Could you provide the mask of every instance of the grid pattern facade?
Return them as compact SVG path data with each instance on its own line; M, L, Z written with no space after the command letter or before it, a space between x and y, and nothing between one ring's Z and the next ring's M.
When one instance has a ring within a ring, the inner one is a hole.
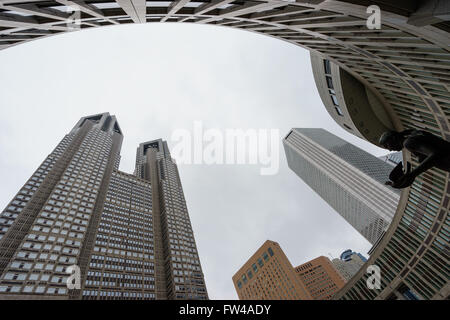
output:
M292 265L280 247L278 243L267 240L233 277L232 279L236 289L239 299L244 300L311 300L312 298L303 284L297 276Z
M149 182L116 170L112 175L96 237L94 249L90 259L89 267L83 293L83 299L156 299L155 286L154 257L154 250L153 245L154 241L153 228L151 186Z
M77 263L80 258L82 243L86 236L100 189L100 185L104 177L113 147L113 139L110 133L94 125L94 121L72 130L71 135L77 136L72 140L72 145L65 150L59 159L68 153L70 148L74 149L66 166L56 182L46 188L49 183L48 178L60 163L56 161L34 195L25 206L21 213L25 214L33 209L35 215L26 216L30 222L28 228L18 233L16 229L20 226L20 215L11 227L1 240L0 245L2 249L8 246L8 250L1 250L6 263L0 278L0 293L13 294L56 296L67 296L68 292L66 284L67 275L66 268ZM40 199L36 199L38 192L44 193L46 189L51 191ZM48 158L56 157L63 150L58 146L55 151L57 154ZM14 252L12 256L4 257L9 252ZM64 139L62 145L68 142ZM8 241L15 238L14 242ZM80 142L76 143L76 137ZM18 237L22 238L19 243Z
M389 174L391 167L379 159L350 144L322 129L293 129L284 140L284 144L289 167L348 222L370 242L374 244L381 236L393 218L399 201L399 194L386 187L384 183Z
M44 179L52 168L57 159L59 158L73 138L73 134L64 137L55 149L44 161L25 184L19 192L8 205L6 209L1 213L0 220L0 240L9 228L14 222L18 215L25 207L35 192L42 183Z
M396 215L393 224L368 260L367 265L375 264L379 266L382 274L380 290L368 290L366 283L369 275L360 270L335 297L338 299L396 299L403 294L404 290L414 291L416 299L446 299L449 295L449 288L448 284L450 276L448 249L450 226L450 218L447 216L450 188L443 172L441 177L435 169L418 177L408 192L408 201L400 202L400 210L404 211L402 215ZM440 201L443 201L443 208Z
M344 280L334 267L328 258L321 256L299 266L295 268L296 273L307 289L314 300L330 300L335 293L346 284Z

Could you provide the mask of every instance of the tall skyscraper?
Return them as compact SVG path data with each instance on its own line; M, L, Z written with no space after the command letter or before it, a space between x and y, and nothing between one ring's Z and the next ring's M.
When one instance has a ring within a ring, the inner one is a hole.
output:
M343 252L340 256L340 258L332 259L332 263L335 268L339 273L345 280L345 281L349 281L361 268L367 260L362 254L354 252L350 249Z
M283 141L289 167L306 183L371 243L375 244L387 228L395 213L399 199L399 191L385 185L392 167L376 157L339 138L323 129L297 128L291 130Z
M232 278L239 299L244 300L311 300L312 298L304 285L297 276L293 267L281 248L277 242L267 240L235 274Z
M338 290L344 286L345 282L344 278L340 274L334 267L330 260L327 257L321 256L296 267L295 270L299 278L305 286L314 300L329 300Z
M0 298L13 299L29 298L38 299L207 299L208 296L176 164L171 158L166 142L160 139L140 144L137 153L135 175L119 172L120 152L123 136L116 118L106 113L82 118L39 167L2 213L0 217ZM68 267L74 265L80 268L81 288L71 290L67 287Z

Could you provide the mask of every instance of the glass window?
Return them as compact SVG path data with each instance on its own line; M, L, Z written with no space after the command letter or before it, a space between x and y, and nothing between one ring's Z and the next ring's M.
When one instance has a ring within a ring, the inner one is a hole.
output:
M32 274L29 276L29 280L38 280L39 276L39 274Z
M17 277L14 273L7 273L4 278L6 280L11 280Z
M260 257L258 260L258 264L261 268L264 264L263 261Z
M339 106L335 106L335 109L338 115L343 116L344 115L340 107Z
M45 287L44 286L40 286L36 288L35 292L38 293L43 293L45 291Z
M22 291L24 292L28 292L28 293L33 291L33 286L25 286L24 290Z
M345 128L349 129L347 130L352 130L352 128L345 124L343 124Z
M332 78L328 76L326 76L326 80L328 88L330 89L334 89L333 83L332 82Z
M323 59L324 66L324 70L326 74L331 74L331 70L330 61L326 59L324 61Z
M336 96L332 94L330 96L334 105L337 106L339 106L339 104Z
M268 251L271 257L272 256L274 255L273 249L272 251L272 247L271 249L269 246Z

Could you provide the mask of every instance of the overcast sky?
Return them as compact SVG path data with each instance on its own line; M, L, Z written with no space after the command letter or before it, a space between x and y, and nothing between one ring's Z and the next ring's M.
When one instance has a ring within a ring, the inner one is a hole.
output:
M17 46L0 52L0 207L4 208L37 167L82 116L103 112L115 113L124 134L120 170L133 173L136 150L139 143L158 138L168 140L169 148L174 145L170 138L175 129L192 130L194 121L201 120L205 128L280 129L281 138L293 127L321 127L377 156L387 153L344 131L331 119L321 101L313 79L308 51L283 41L249 32L220 27L218 26L159 24L114 26L61 35ZM267 239L278 242L294 266L322 255L336 257L344 250L350 248L366 255L371 245L287 167L283 148L280 142L280 169L277 175L261 176L259 165L178 165L209 294L211 299L237 299L231 277Z

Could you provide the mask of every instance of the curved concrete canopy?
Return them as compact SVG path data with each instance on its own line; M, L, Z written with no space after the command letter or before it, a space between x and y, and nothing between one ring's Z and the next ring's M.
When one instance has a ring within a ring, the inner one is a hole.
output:
M321 99L326 109L335 122L339 124L342 128L350 133L368 141L380 147L379 142L379 138L385 131L395 129L386 110L387 106L373 93L373 89L363 84L351 74L332 63L324 57L317 54L311 54L311 61L314 78Z
M409 128L425 129L450 141L450 80L449 23L445 20L449 16L445 1L436 0L422 1L401 0L393 2L383 1L347 0L342 1L324 0L308 0L288 1L266 0L257 1L205 0L148 1L142 0L96 0L92 1L66 0L39 1L27 0L0 0L0 50L28 41L73 30L77 25L73 23L79 21L81 29L129 23L162 22L185 22L226 26L264 34L286 41L313 51L327 58L367 86L386 108L393 126L398 130ZM446 299L449 294L449 275L443 271L448 263L448 233L444 226L450 224L448 213L450 194L449 174L438 170L431 170L418 178L411 188L404 190L394 220L386 234L366 264L378 264L384 276L380 290L367 290L365 267L341 290L337 297L343 299L388 299L400 297L405 286L422 298ZM378 4L381 8L381 29L370 29L365 25L369 16L366 10L369 4ZM406 155L413 165L418 165L415 160Z

